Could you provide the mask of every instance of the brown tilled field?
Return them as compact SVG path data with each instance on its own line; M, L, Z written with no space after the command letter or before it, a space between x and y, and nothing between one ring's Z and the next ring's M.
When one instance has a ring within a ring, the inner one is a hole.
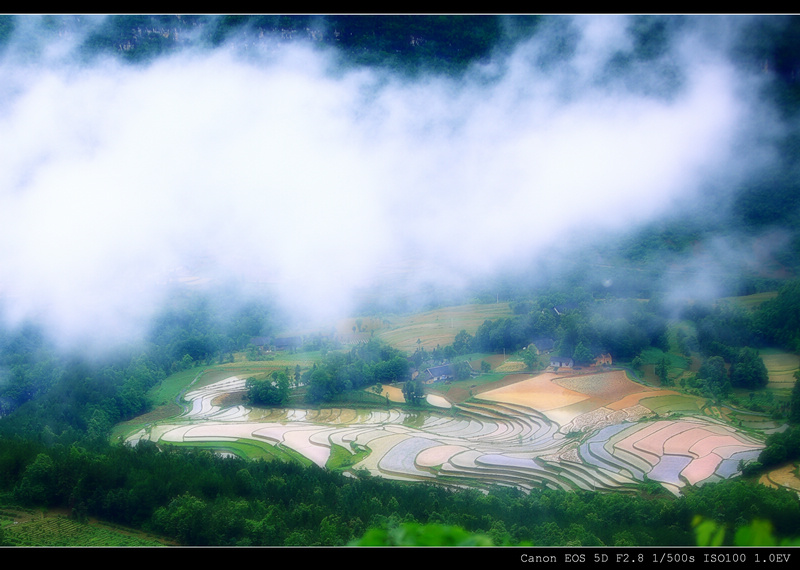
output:
M631 381L623 370L614 370L616 371L603 372L595 374L565 377L560 378L555 381L561 386L608 402L612 402L631 394L643 391L645 388L641 385Z
M544 411L569 405L587 399L587 395L559 386L554 380L559 376L554 373L544 373L493 390L481 393L481 399L527 406L538 410Z

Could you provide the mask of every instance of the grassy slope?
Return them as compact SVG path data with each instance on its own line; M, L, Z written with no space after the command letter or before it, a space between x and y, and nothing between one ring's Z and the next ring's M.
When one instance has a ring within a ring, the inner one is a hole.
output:
M761 349L759 353L768 371L770 383L789 383L786 385L790 388L794 381L794 372L800 368L800 356L778 349Z
M777 291L773 291L769 292L764 292L745 296L729 297L720 300L732 301L748 309L753 310L759 307L764 302L777 296L778 295Z
M452 343L455 337L462 329L473 335L485 320L513 316L508 303L496 303L494 304L475 304L444 308L408 316L385 318L382 327L375 332L376 337L399 349L411 353L417 349L417 339L421 340L421 346L428 350L432 350L438 345L443 347Z

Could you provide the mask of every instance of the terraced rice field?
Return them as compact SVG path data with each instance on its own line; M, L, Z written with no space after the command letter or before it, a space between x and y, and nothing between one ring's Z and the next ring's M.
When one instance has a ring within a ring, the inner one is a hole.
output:
M761 483L774 488L786 488L800 493L800 480L797 474L797 466L794 464L789 464L774 470L762 476Z
M794 381L794 374L800 367L800 357L794 354L781 351L774 349L764 349L759 353L768 371L769 377L769 382L774 385L784 385L790 389Z
M221 395L244 391L244 380L234 376L186 393L184 415L133 433L128 441L143 439L176 444L247 441L263 446L277 446L301 455L320 466L326 466L334 444L355 453L366 448L370 453L353 467L387 478L474 486L507 485L526 490L544 487L572 490L633 491L645 476L677 494L682 487L736 476L740 460L755 459L764 444L721 421L702 416L694 399L668 390L650 388L630 381L622 370L594 374L576 375L546 373L535 376L518 375L519 381L482 392L479 398L451 406L441 395L433 399L444 408L439 412L406 412L399 409L379 410L325 409L253 409L240 405L225 407ZM685 416L669 417L667 408L677 405ZM391 399L397 398L396 387L386 390Z

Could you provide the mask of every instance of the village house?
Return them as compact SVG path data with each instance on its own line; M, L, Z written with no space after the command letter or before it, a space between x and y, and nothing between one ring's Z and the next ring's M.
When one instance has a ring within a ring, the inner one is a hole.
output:
M422 379L425 383L430 383L454 379L455 374L450 364L448 364L428 368L425 372Z
M595 366L608 366L612 365L612 356L608 353L604 353L597 357L594 362Z
M536 355L546 354L550 353L554 348L555 344L554 340L550 338L545 338L543 337L541 338L534 339L530 346L532 346L536 351Z
M574 368L574 362L572 358L555 356L550 358L550 366L554 368Z

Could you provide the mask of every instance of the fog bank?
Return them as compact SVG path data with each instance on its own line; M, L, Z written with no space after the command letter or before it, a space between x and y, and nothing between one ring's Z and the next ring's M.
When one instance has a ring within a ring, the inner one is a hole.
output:
M223 280L265 285L291 310L310 317L335 318L351 310L354 291L369 287L401 268L409 285L432 282L456 288L475 278L544 256L571 234L588 235L641 227L720 179L734 182L773 160L768 141L778 127L771 110L755 95L764 77L739 70L726 59L723 42L708 30L732 27L724 18L679 29L661 54L646 63L614 64L634 48L626 17L560 18L509 53L497 53L457 78L427 75L412 80L369 68L342 70L331 52L298 42L261 58L224 45L214 50L188 49L137 67L106 58L82 64L72 58L70 45L54 45L39 58L23 58L10 48L0 63L0 213L0 293L6 319L42 318L66 339L124 340L140 335L170 285L198 286ZM567 39L568 49L554 57L552 46Z

